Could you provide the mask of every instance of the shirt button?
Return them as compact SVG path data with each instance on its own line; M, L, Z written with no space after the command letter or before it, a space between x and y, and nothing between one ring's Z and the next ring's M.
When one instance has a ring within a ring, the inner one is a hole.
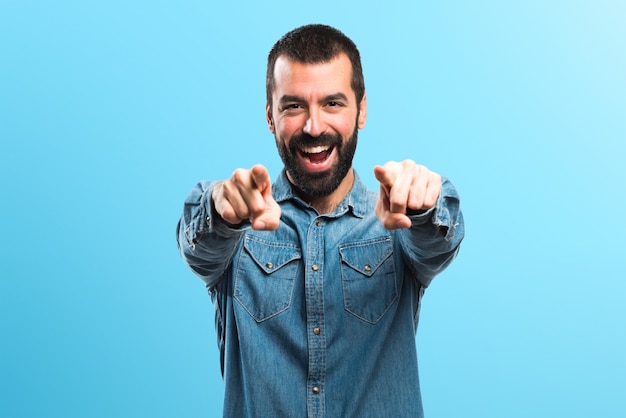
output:
M315 335L319 335L321 331L319 327L315 327L314 329L313 327L313 332Z
M312 388L312 390L313 394L319 394L320 392L320 388L316 386Z
M271 262L267 262L266 265L266 266L268 269L272 269L273 265Z
M321 226L322 222L322 221L318 219L317 221L316 219L316 226L319 226L317 227Z
M311 267L313 271L317 271L319 270L319 266L317 265L312 265L312 267Z
M368 264L367 263L364 267L365 271L369 271L367 272L371 271L371 266Z
M211 222L211 219L208 215L206 218L206 225L209 226L210 226Z

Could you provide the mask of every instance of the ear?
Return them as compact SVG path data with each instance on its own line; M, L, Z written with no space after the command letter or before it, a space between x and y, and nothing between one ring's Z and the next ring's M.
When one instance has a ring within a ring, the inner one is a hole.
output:
M362 129L364 128L367 116L367 101L366 94L365 91L362 99L359 105L359 115L357 123L358 123L358 129Z
M275 129L272 117L272 112L271 107L270 105L266 103L266 120L268 125L269 131L273 134L275 134Z

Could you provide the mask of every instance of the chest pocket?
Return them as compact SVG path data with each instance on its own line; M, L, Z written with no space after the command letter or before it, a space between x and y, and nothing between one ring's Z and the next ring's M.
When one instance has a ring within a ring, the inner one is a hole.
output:
M295 280L301 256L300 250L289 243L271 242L248 235L244 239L243 247L237 265L234 283L234 297L248 313L258 322L266 320L288 309L291 305Z
M344 308L353 315L366 322L373 324L377 323L396 300L398 296L398 288L393 258L393 249L390 236L339 246L344 303Z

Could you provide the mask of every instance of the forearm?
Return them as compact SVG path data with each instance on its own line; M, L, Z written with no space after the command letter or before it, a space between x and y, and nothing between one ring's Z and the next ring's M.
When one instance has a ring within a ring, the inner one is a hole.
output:
M184 202L183 213L177 225L177 241L179 250L186 264L210 287L214 286L222 275L229 264L241 236L245 228L231 226L224 222L214 210L211 197L212 191L217 182L202 181L197 184Z
M434 277L446 268L455 257L459 249L460 244L464 236L464 225L458 193L449 180L443 179L442 188L436 204L433 208L421 213L413 214L410 217L412 224L411 228L400 231L400 235L408 262L413 267L421 283L428 286Z

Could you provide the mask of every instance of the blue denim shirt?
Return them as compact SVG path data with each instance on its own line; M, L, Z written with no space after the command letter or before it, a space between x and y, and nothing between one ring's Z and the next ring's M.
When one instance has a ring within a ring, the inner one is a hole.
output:
M274 231L254 231L246 224L235 227L226 224L212 209L211 194L215 182L201 181L185 201L184 212L178 226L178 245L186 263L206 284L216 308L216 325L225 388L224 417L423 417L420 392L415 338L422 295L432 279L450 263L457 253L464 231L458 196L452 184L445 178L436 207L412 217L413 225L410 229L391 231L384 229L373 212L378 194L368 191L357 175L351 190L334 212L322 215L296 195L283 172L273 186L273 196L282 208L280 227Z

